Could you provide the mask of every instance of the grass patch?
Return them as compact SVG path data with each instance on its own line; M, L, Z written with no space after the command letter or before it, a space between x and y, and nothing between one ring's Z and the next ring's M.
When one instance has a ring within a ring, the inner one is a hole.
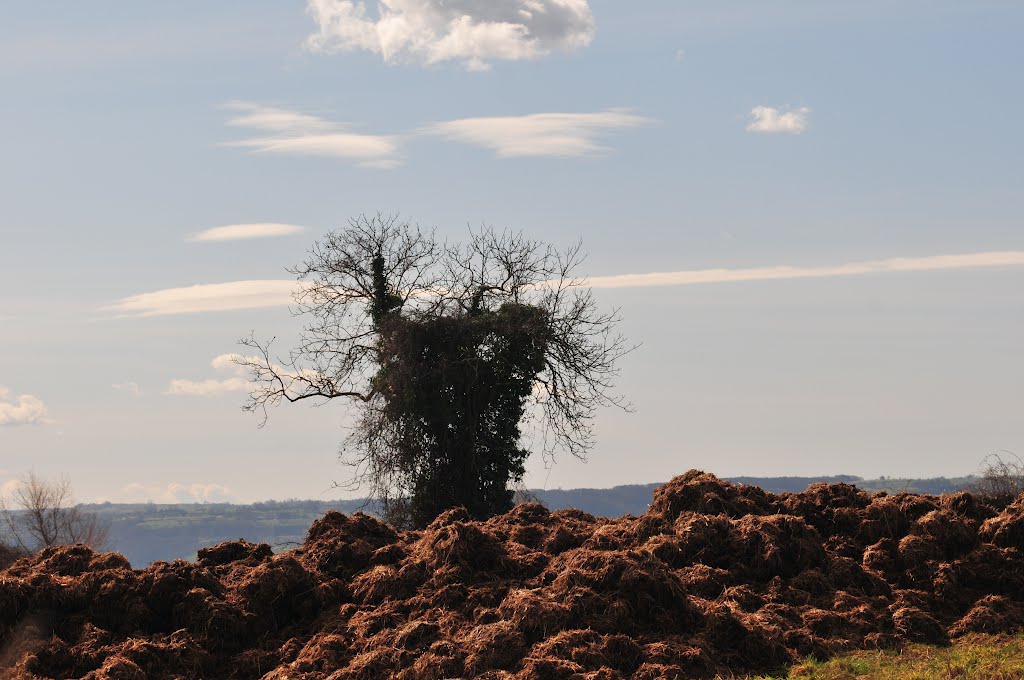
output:
M791 668L787 676L760 676L746 680L851 680L860 678L886 680L924 680L941 679L1014 680L1024 679L1024 633L1013 636L999 635L967 635L948 648L923 645L910 645L901 651L859 651L823 662L807 659Z

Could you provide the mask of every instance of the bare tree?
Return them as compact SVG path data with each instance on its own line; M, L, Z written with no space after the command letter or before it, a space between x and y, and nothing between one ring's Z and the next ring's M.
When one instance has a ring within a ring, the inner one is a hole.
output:
M255 386L244 408L267 415L267 407L286 401L347 399L357 408L357 426L343 449L343 460L355 469L351 484L367 487L371 498L382 502L386 512L407 507L417 484L430 475L452 474L453 460L440 472L426 469L459 446L467 449L462 462L480 478L486 446L501 448L514 459L519 456L520 420L531 420L539 451L547 458L560 450L582 459L593 445L592 419L598 406L628 406L612 392L617 360L632 349L613 329L619 319L617 311L600 312L585 279L575 273L583 258L579 243L565 250L513 233L483 229L472 232L466 243L441 243L432 234L390 216L351 219L348 229L332 233L312 247L305 263L290 270L300 283L293 312L307 320L298 343L285 357L273 356L270 343L250 337L242 341L251 354L237 361L249 369ZM503 490L523 477L521 461L514 460L491 472ZM426 376L442 365L444 375L428 381ZM466 434L458 444L449 432ZM429 397L413 404L416 394Z
M47 480L30 471L15 488L10 502L0 497L0 512L11 546L23 553L30 554L47 547L81 543L96 549L104 547L109 537L109 527L102 523L95 514L86 512L74 501L70 482L64 477L54 481Z

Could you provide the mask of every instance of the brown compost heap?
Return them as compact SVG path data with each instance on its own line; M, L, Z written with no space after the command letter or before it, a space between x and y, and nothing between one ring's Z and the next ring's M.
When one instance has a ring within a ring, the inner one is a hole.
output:
M1024 627L1024 495L1000 511L965 493L942 496L868 494L846 484L810 486L804 493L775 495L694 470L659 488L646 514L606 520L575 510L550 511L529 503L485 522L470 521L459 508L442 514L426 530L397 533L369 516L329 513L313 524L302 547L275 556L268 546L234 541L199 551L197 562L161 562L134 571L123 557L77 546L48 549L0 573L0 676L15 678L80 678L112 680L159 678L373 679L378 678L684 678L771 671L809 654L821 657L856 648L897 647L907 641L942 643L970 632L1010 632Z

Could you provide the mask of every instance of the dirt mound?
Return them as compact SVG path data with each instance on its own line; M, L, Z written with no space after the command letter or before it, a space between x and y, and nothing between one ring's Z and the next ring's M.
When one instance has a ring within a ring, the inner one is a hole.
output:
M250 566L254 566L270 558L273 553L271 547L267 544L254 544L239 538L239 541L221 543L215 546L199 549L197 556L196 564L209 567L222 566L240 562Z
M774 514L777 510L775 499L769 494L758 487L726 483L712 474L696 470L677 477L655 490L648 514L660 516L673 520L682 512L692 512L704 514L722 514L735 518L751 514Z
M985 521L981 528L981 537L1001 547L1011 547L1024 552L1024 495L1021 495L998 515Z
M826 656L854 648L897 647L909 641L941 643L965 634L1024 630L1024 497L1000 510L964 493L941 497L867 494L847 484L814 485L802 493L774 495L693 470L658 489L646 515L607 519L574 510L552 511L529 503L485 522L472 521L461 508L445 512L424 530L398 533L370 516L329 513L313 524L302 547L275 556L267 545L238 540L201 550L196 562L160 562L136 571L121 556L77 546L58 548L16 561L0 574L0 676L15 678L86 678L93 680L202 677L331 680L384 678L627 678L698 677L772 671L807 654Z

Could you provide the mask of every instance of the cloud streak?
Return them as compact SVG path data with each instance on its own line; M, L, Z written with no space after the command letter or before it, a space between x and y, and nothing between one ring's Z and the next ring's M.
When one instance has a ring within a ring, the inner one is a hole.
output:
M1024 266L1024 251L996 251L971 254L893 258L820 266L779 266L744 268L720 268L592 277L587 280L592 288L625 288L663 286L676 286L783 280L830 278L861 275L909 272L928 272L1016 266Z
M247 380L240 378L228 378L223 380L211 379L196 381L185 379L176 379L172 380L165 394L175 396L191 396L214 397L231 392L244 392L250 390L251 384Z
M8 388L0 386L0 427L11 426L40 424L45 423L48 411L46 406L41 400L34 396L25 394L15 396Z
M141 387L135 381L124 381L126 382L112 384L111 388L117 391L126 393L137 398L143 394Z
M229 392L248 391L252 386L251 382L243 376L247 373L245 368L237 364L235 360L244 358L236 354L225 354L215 357L211 362L211 366L218 371L234 373L234 376L222 379L208 379L197 381L186 379L173 379L164 394L176 396L191 396L214 397L222 395Z
M538 113L514 116L474 117L431 123L407 134L377 135L356 134L346 130L346 126L304 113L247 102L232 102L226 106L240 113L227 121L228 125L259 130L259 136L224 143L225 146L246 148L255 152L308 156L336 157L355 161L360 166L387 169L402 163L401 143L417 136L431 136L493 150L498 158L529 157L549 157L558 158L599 155L610 150L599 142L602 137L618 130L650 124L655 120L622 109L577 113ZM230 225L202 233L192 240L225 240L229 238L249 238L258 235L278 235L281 230L292 225Z
M808 266L781 265L745 268L715 268L588 277L588 285L593 288L628 288L662 286L678 286L784 280L831 278L849 276L895 273L932 272L1024 266L1024 251L991 251L978 253L894 258L853 262L834 265ZM143 317L202 312L236 310L287 305L293 302L293 293L300 284L290 280L250 280L161 290L124 298L103 309L131 317Z
M272 223L251 223L247 224L235 224L216 227L205 230L189 238L190 241L203 242L215 242L278 237L292 235L305 231L304 227L290 224Z
M342 53L363 50L379 55L386 63L414 63L429 65L452 61L460 63L469 70L489 70L491 60L519 61L541 58L555 51L570 51L590 44L594 37L596 26L587 0L401 0L380 0L376 5L376 17L367 13L366 3L350 0L307 0L307 10L317 24L317 31L307 39L306 46L309 50L327 53Z
M228 103L225 107L238 113L228 120L228 125L258 131L256 136L223 143L227 146L248 149L255 153L339 158L354 161L358 166L385 169L400 165L398 136L363 134L350 131L346 124L332 122L316 116L273 107L264 106L250 102L237 101Z
M650 124L653 120L621 109L613 109L602 112L590 113L545 113L515 116L469 118L437 123L423 127L420 132L493 150L498 158L523 157L568 157L600 154L609 150L597 142L598 136L614 130Z
M289 305L293 300L293 292L300 286L293 280L271 280L246 280L212 284L201 284L185 287L165 289L131 296L121 299L102 309L122 316L146 317L177 314L252 309Z
M748 132L778 134L801 134L808 126L808 118L811 110L806 107L802 107L785 111L776 108L765 106L755 106L750 113L751 122L746 127Z

